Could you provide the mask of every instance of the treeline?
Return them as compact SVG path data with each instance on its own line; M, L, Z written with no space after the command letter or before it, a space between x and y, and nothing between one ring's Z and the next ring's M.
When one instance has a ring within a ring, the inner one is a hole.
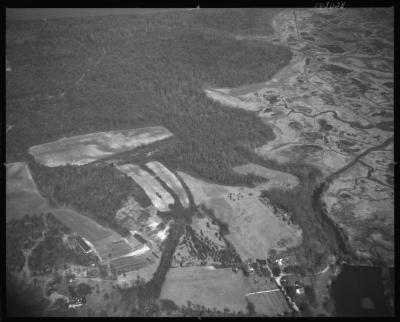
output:
M30 101L30 97L6 101L8 122L15 126L7 135L7 160L20 159L29 146L73 135L97 131L125 129L150 125L163 125L173 132L179 142L163 155L163 161L177 169L191 171L208 179L227 184L239 183L246 184L251 180L229 170L233 165L248 162L237 148L241 146L249 148L264 144L274 137L272 130L253 113L223 106L206 97L203 91L204 86L227 87L265 81L290 61L291 53L287 48L257 41L240 41L221 32L237 25L255 23L254 28L262 32L266 31L261 26L268 24L268 20L252 20L259 12L239 13L230 10L217 13L223 26L214 26L206 13L180 12L139 16L101 17L70 20L64 19L48 25L45 31L28 43L22 39L39 32L37 27L31 26L32 30L25 30L22 24L11 25L8 31L7 57L14 57L13 65L25 67L16 68L7 80L7 95L19 95L27 90L39 91L56 98ZM77 87L75 83L90 66L90 70ZM53 84L58 84L59 89L49 90ZM63 98L57 95L65 91ZM99 65L93 64L101 58ZM193 18L200 20L193 24ZM106 53L103 57L103 47Z
M134 286L130 288L120 290L125 301L131 309L131 316L151 316L160 311L157 302L159 298L162 286L165 280L166 275L172 263L173 255L181 237L184 232L185 228L184 224L181 222L174 221L170 226L168 235L163 245L163 250L159 265L151 280L146 283L142 281L140 281Z
M32 272L36 275L45 274L47 271L63 267L65 263L79 264L77 265L89 266L96 258L91 258L83 253L78 249L72 249L67 247L64 243L62 239L66 233L70 233L70 229L63 224L51 214L46 215L47 229L44 240L35 247L30 255L28 265Z
M185 241L189 250L190 254L194 256L200 260L206 260L209 255L212 258L214 262L219 262L224 267L240 267L242 263L240 257L237 253L235 249L228 243L226 249L219 249L219 247L207 237L197 233L191 226L186 226L186 230ZM219 240L223 239L220 235Z
M119 232L125 234L122 228L116 223L115 216L118 210L123 206L123 202L130 196L133 196L143 207L150 206L150 201L142 189L133 180L122 173L110 164L98 164L79 166L70 165L52 168L41 165L30 158L29 164L29 168L36 183L41 193L51 201L57 205L68 205L72 206L86 215L91 216L100 223L117 230Z
M263 196L271 200L272 204L276 203L280 207L286 208L291 215L291 219L294 224L298 224L303 231L302 237L303 241L302 246L295 249L295 254L300 266L306 267L310 272L315 272L323 268L326 263L321 260L325 253L333 253L340 256L341 251L334 228L323 218L324 214L319 210L313 207L313 193L315 188L313 183L309 179L307 183L304 178L300 181L300 185L290 191L286 191L278 189L263 191Z

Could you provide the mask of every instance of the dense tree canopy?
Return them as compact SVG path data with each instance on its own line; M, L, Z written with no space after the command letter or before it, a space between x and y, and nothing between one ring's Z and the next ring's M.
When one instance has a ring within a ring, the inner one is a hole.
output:
M273 131L252 113L222 106L206 97L203 91L204 87L230 87L265 81L286 64L291 59L291 53L287 48L260 41L238 40L234 38L238 30L247 29L260 34L271 33L269 11L218 10L214 13L201 10L115 17L75 18L51 21L43 27L43 22L11 22L7 29L7 57L12 57L13 72L7 76L7 123L15 126L7 135L7 161L22 159L29 146L54 140L61 137L103 130L117 130L152 125L163 125L173 132L179 141L164 154L163 160L176 168L192 171L206 178L226 183L245 182L244 176L231 173L230 166L247 161L237 147L252 147L262 144L273 138Z

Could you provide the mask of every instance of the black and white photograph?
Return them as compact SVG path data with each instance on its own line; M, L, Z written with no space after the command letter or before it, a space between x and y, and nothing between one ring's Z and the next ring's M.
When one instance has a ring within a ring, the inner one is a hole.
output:
M184 8L5 8L5 74L4 163L4 287L3 316L7 317L199 317L395 317L395 246L394 65L395 7L352 7L349 2L315 2L311 7L290 7L212 8L200 5Z

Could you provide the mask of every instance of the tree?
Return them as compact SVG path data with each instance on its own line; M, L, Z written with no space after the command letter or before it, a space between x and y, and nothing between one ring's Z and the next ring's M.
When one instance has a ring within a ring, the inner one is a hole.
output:
M309 285L306 285L304 288L305 294L311 305L315 306L316 304L316 296L315 291L313 287Z
M92 289L91 286L85 283L80 283L77 287L77 294L82 297L84 298L88 295L92 293Z
M248 300L247 301L247 306L246 304L247 314L250 316L255 316L256 314L255 309L255 305L251 302Z

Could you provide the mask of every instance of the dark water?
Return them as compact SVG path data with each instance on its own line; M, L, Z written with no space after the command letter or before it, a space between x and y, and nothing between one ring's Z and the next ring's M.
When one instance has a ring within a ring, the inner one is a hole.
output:
M384 289L382 283L382 269L378 267L354 266L343 265L342 271L337 278L332 284L331 292L336 306L336 315L339 317L354 317L389 316L390 312L389 306L384 295Z
M178 9L164 8L6 8L6 20L24 20L49 19L53 19L69 17L99 16L104 15L138 14L146 14L171 10L182 10L182 8Z

